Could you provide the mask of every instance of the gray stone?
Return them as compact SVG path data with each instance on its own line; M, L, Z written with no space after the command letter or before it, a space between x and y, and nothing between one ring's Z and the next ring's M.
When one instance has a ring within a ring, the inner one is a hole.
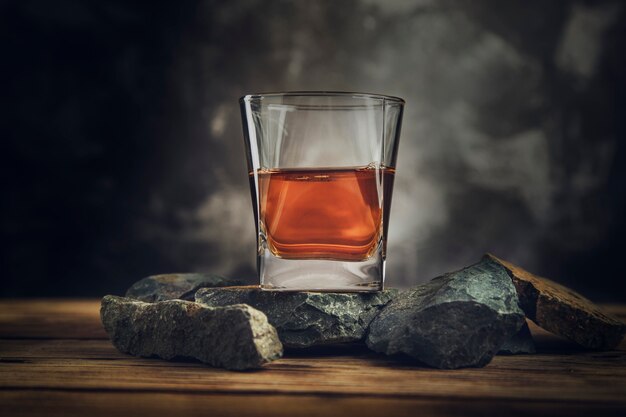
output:
M401 293L389 303L371 323L366 343L372 350L390 355L404 353L431 367L450 369L474 366L485 366L500 349L504 343L515 335L524 323L524 315L518 304L517 295L510 278L502 266L488 260L484 260L467 268L438 277L425 284Z
M510 339L503 344L498 354L531 354L536 353L536 347L527 323L524 323L518 332Z
M263 291L257 288L201 288L196 294L196 301L212 306L222 306L243 303L253 306L266 314L270 323L275 326L285 347L300 348L322 345L362 341L369 324L382 307L398 292L392 289L376 293L332 293Z
M102 323L114 346L122 352L137 356L146 357L156 356L165 359L171 359L180 357L197 359L212 366L236 370L242 370L259 367L266 363L278 358L282 355L282 347L275 329L268 322L264 314L247 305L235 305L227 307L214 308L193 302L178 300L149 303L110 295L103 298L100 311Z
M200 288L207 287L219 287L239 285L243 285L242 281L222 277L215 275L199 273L177 273L175 274L165 274L150 276L142 279L133 284L126 292L126 297L132 298L146 302L154 302L175 299L180 299L193 301L195 292Z

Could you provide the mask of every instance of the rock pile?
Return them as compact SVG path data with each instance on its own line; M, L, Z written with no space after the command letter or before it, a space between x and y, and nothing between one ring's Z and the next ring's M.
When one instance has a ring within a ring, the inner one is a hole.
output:
M135 283L127 292L126 297L105 296L102 302L101 316L103 324L113 343L120 351L143 357L156 356L165 359L184 357L194 358L213 366L236 370L256 368L282 356L282 347L299 348L341 343L365 343L374 351L390 355L403 354L432 367L449 369L487 365L498 352L510 354L534 353L535 347L525 317L547 330L570 339L588 349L614 349L626 334L626 325L606 314L584 297L554 282L534 275L508 262L489 254L476 264L436 278L426 283L404 291L391 290L375 293L269 292L252 286L242 287L241 282L207 274L175 274L151 276Z

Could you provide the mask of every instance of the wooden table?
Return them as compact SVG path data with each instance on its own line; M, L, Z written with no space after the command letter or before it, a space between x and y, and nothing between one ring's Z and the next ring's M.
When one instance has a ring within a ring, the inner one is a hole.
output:
M319 416L374 416L488 415L509 416L523 415L544 416L577 415L591 417L606 415L626 415L626 345L612 352L586 352L533 326L539 352L535 355L498 356L485 368L448 371L429 369L414 363L377 355L357 346L323 349L306 352L287 352L285 356L262 370L250 372L233 372L211 368L195 362L168 362L156 359L139 359L119 353L110 344L99 323L99 300L0 300L0 416L40 415L51 416L209 415L244 416ZM626 318L626 306L606 306L615 315Z

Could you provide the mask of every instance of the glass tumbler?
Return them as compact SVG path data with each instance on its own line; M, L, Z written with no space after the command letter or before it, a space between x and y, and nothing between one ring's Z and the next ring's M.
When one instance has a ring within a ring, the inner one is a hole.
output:
M396 97L371 94L338 92L291 92L246 95L240 99L252 199L257 235L257 267L261 288L266 290L287 291L308 291L371 292L383 290L387 232L404 101Z

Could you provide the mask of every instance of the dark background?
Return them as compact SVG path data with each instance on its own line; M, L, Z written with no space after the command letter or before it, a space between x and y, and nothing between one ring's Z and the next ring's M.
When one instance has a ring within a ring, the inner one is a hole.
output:
M599 301L626 301L621 244L626 228L624 221L626 168L626 4L619 1L261 1L117 1L0 1L1 58L0 131L2 142L2 280L0 296L95 296L122 292L134 281L151 273L207 271L254 280L254 232L237 98L243 94L264 91L303 90L367 91L401 96L407 100L389 235L387 283L405 287L474 262L487 250L570 286Z

